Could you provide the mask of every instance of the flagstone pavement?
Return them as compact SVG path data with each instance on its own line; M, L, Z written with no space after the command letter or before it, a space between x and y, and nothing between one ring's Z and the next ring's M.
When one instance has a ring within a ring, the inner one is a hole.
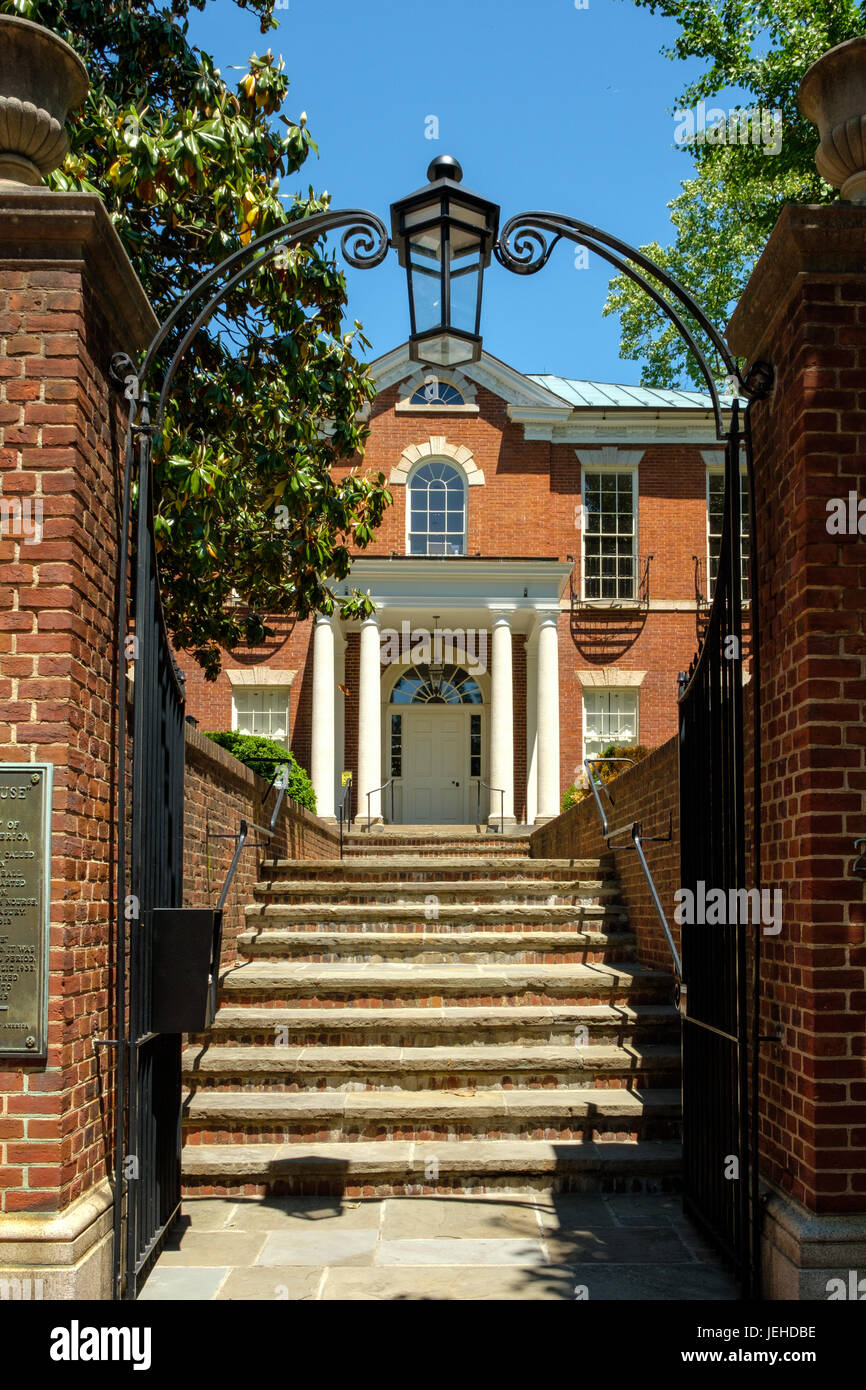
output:
M445 1195L416 1198L269 1197L262 1199L188 1199L140 1296L140 1300L654 1300L734 1300L738 1290L717 1256L684 1214L678 1195L538 1194Z

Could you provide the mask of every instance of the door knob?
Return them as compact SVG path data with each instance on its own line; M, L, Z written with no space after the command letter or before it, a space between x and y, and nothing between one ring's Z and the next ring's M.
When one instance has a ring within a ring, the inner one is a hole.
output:
M452 779L452 785L456 786L454 787L459 787L460 785L459 781L453 781Z

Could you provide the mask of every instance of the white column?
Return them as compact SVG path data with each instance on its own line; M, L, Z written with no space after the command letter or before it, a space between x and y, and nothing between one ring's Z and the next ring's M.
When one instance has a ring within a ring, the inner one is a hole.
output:
M538 768L537 745L538 730L537 709L537 641L533 638L526 646L526 764L527 774L526 797L526 822L530 825L534 823L537 814L538 796Z
M537 748L538 780L536 824L559 815L560 796L559 680L558 611L540 614L538 622L537 683Z
M370 813L374 822L382 820L380 787L382 782L381 767L381 691L380 634L376 615L363 619L360 642L358 757L358 781L356 805L356 814L362 825L367 823L367 792L375 793L370 797Z
M499 612L492 615L490 744L490 788L504 790L504 799L497 790L491 790L488 817L489 825L499 824L501 806L505 823L514 822L514 770L513 747L514 741L511 613Z
M317 613L314 620L313 639L312 740L311 759L311 778L316 795L317 813L321 818L334 819L335 813L334 787L335 777L335 706L334 699L335 677L334 652L334 632L331 616Z
M335 626L335 675L334 698L335 742L335 759L334 776L335 798L342 793L341 775L345 767L345 697L339 686L345 685L345 664L346 640L341 628Z

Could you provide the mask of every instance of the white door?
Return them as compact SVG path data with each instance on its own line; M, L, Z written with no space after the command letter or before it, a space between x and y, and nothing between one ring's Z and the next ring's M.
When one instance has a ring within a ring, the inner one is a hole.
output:
M453 710L446 706L428 706L404 710L403 718L403 822L409 824L465 824L467 819L466 801L469 764L469 737L468 710Z

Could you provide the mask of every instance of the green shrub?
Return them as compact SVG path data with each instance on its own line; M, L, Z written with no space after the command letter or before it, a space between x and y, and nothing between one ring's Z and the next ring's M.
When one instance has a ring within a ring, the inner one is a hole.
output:
M234 732L207 732L206 736L268 781L272 781L279 769L287 763L289 772L286 794L299 804L312 812L316 813L316 799L314 790L308 774L297 762L293 755L280 744L267 738Z
M651 751L642 745L618 746L611 744L602 752L601 759L629 758L635 763L641 761ZM581 766L580 773L580 780L567 787L562 796L561 808L564 812L570 807L579 803L592 794L589 785L584 785L585 773ZM596 779L608 783L620 773L628 770L627 766L617 762L596 762L593 769Z

